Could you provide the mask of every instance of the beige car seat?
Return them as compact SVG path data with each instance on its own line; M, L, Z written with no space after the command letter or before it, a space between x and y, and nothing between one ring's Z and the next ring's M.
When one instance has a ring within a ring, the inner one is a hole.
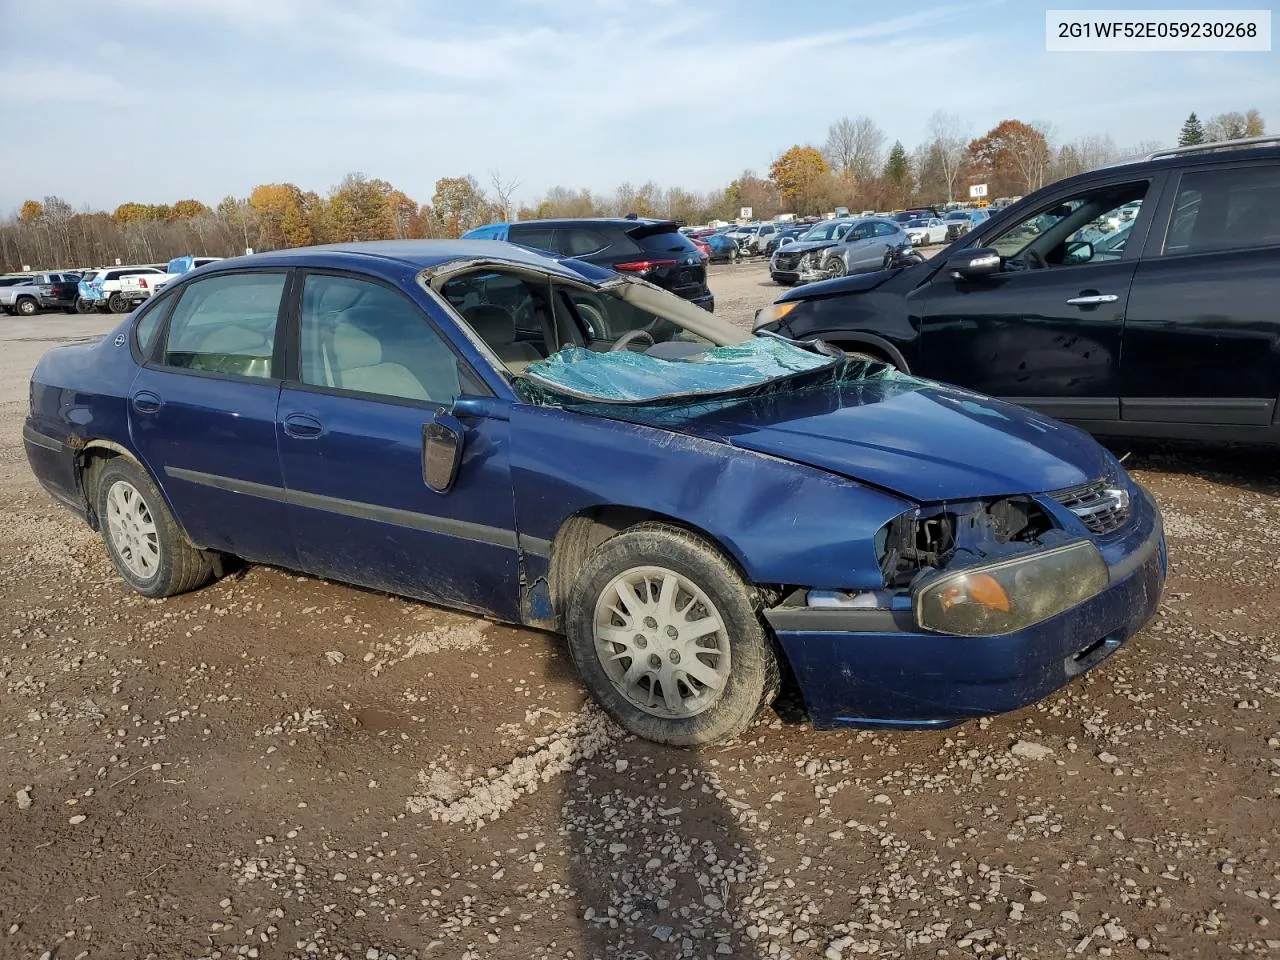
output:
M382 346L378 339L353 324L344 322L336 325L332 336L331 370L325 373L332 376L333 386L351 390L425 401L431 399L422 383L408 368L399 363L383 361Z
M513 373L519 373L532 363L539 362L544 358L535 347L528 343L515 341L516 331L513 316L504 308L487 303L466 308L463 312L463 317L476 333L493 351Z

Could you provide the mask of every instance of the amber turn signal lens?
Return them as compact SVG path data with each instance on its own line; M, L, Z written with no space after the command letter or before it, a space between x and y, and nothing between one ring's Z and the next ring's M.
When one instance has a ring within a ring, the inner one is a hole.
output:
M967 578L963 585L952 585L943 592L941 603L944 611L949 611L955 604L965 602L975 602L992 609L1005 613L1010 613L1010 602L1007 594L994 577L987 574L978 574Z

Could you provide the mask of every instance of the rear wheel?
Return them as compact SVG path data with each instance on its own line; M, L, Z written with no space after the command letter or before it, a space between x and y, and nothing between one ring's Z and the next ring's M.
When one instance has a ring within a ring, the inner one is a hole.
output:
M22 297L16 301L14 309L16 313L22 316L27 317L33 316L38 312L39 308L37 301L29 297Z
M107 299L107 307L110 312L115 313L125 313L129 311L130 307L129 301L120 293L114 293Z
M98 474L96 485L96 508L101 532L113 565L131 587L145 596L159 598L187 592L203 585L211 579L214 565L212 555L191 546L183 536L159 492L142 470L124 458L113 458Z
M74 309L77 314L88 314L94 311L95 307L93 302L82 297L77 297L74 304Z
M728 560L703 539L680 528L660 523L645 523L621 532L600 545L588 558L570 592L566 621L568 648L589 692L612 718L631 733L659 743L692 746L728 740L742 733L775 696L779 685L778 663L756 610L754 594Z

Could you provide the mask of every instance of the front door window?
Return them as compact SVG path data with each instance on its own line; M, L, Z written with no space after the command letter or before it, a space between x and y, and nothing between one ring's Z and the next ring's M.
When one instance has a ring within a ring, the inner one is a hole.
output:
M1004 260L1002 269L1006 271L1075 266L1118 260L1123 251L1123 242L1116 235L1126 236L1137 216L1150 184L1145 180L1097 189L1057 201L1028 215L985 243L999 252Z

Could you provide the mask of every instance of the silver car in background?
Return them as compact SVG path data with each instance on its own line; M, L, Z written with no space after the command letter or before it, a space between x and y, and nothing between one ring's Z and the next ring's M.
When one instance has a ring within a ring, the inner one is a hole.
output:
M770 275L777 284L788 285L874 271L884 268L895 252L909 251L913 245L902 225L890 219L877 217L859 217L826 221L816 224L795 242L779 248L770 260Z

